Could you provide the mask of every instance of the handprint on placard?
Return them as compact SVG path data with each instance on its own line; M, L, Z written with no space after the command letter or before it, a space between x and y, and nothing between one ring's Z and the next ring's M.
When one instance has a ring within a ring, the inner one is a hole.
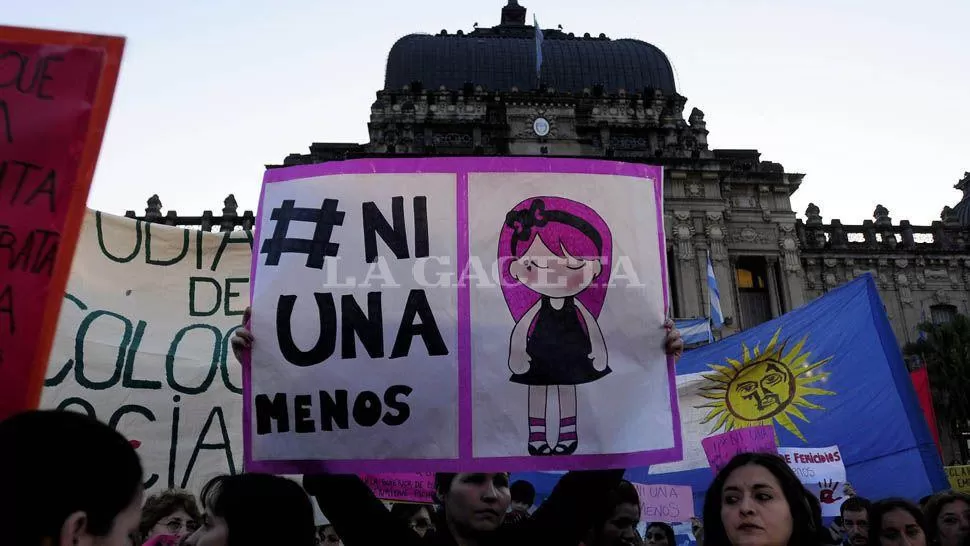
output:
M820 487L819 499L822 504L833 504L844 497L834 497L835 492L838 488L840 482L834 482L830 479L828 480L824 480L818 483L819 489Z

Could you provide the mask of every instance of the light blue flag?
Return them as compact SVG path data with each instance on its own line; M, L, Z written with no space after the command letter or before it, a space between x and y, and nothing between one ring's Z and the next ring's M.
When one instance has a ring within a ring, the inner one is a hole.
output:
M693 345L712 341L713 339L710 322L707 318L700 318L698 319L674 319L675 326L681 334L683 341L686 345Z
M677 365L677 385L684 452L683 461L627 470L627 478L636 483L690 485L695 497L695 512L702 512L704 495L714 477L700 443L703 438L729 430L761 424L772 424L780 447L839 447L847 473L847 478L859 495L872 499L897 496L915 500L949 486L936 445L933 440L871 274L866 274L783 316L686 353ZM560 476L541 473L515 474L512 479L529 479L543 497Z
M714 328L722 328L724 321L723 314L721 309L719 291L717 281L714 272L709 253L707 259L707 282L709 294L710 306L710 317Z
M543 58L542 47L544 38L543 33L535 15L534 16L535 38L536 60L536 73L537 83L541 83L541 67Z

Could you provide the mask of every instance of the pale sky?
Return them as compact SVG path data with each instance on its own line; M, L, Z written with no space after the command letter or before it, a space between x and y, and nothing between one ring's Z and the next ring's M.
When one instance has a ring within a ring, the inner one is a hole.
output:
M807 174L793 201L800 218L809 202L818 204L826 222L835 217L853 225L871 217L876 204L887 206L895 223L905 218L920 225L938 219L942 206L955 204L961 196L952 186L970 166L970 2L963 0L812 0L521 0L546 29L563 25L565 32L642 39L663 49L678 74L678 91L689 100L684 116L695 106L705 111L711 148L758 148L763 159L783 164L787 171ZM386 55L395 40L408 33L466 30L498 24L503 0L330 1L182 0L143 2L128 0L2 0L1 23L123 35L129 38L115 100L88 206L113 213L144 209L147 197L157 192L166 208L193 215L209 208L218 214L226 195L234 192L242 209L255 209L264 163L280 163L288 153L306 153L311 142L366 142L370 104L383 84Z

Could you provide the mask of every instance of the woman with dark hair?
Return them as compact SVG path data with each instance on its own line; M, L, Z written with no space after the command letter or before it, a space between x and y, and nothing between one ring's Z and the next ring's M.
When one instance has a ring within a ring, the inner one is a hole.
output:
M605 502L598 506L593 513L593 520L592 525L584 541L584 546L629 546L641 543L636 527L640 520L640 502L638 492L630 482L621 481L609 494Z
M872 505L869 515L870 528L869 541L869 546L926 546L927 542L923 514L917 506L905 499L886 499L877 502Z
M802 484L782 458L776 455L753 453L738 454L718 473L706 494L703 513L706 546L817 546L819 528Z
M86 545L123 546L137 529L143 494L143 474L140 460L128 440L108 426L84 415L65 411L31 411L13 416L0 423L0 481L0 527L3 543L21 546L62 545Z
M394 503L391 508L391 515L400 521L405 522L418 536L423 538L430 532L434 532L435 527L432 518L432 512L429 506L421 504L403 503Z
M645 544L653 546L676 546L674 529L669 524L662 522L652 522L646 527L645 534Z
M183 543L194 546L262 546L278 544L282 546L316 546L316 531L312 506L306 494L298 484L285 478L262 474L241 474L216 477L205 485L200 497L205 510L202 526Z
M140 529L142 540L147 541L157 536L168 535L180 540L194 533L197 528L201 516L195 497L187 491L177 490L167 490L148 498L142 510Z
M435 533L426 540L418 536L404 523L396 519L358 476L323 474L304 476L305 490L315 497L322 512L333 525L346 546L369 546L379 544L402 546L419 544L473 546L533 546L539 544L578 544L590 528L593 521L590 515L607 500L609 494L623 478L624 470L570 472L563 476L549 497L530 518L514 526L501 526L512 501L508 473L440 473L436 475L436 495L441 511ZM250 308L243 315L243 328L237 329L232 338L233 352L240 362L245 361L254 341L253 334L244 327L249 321ZM665 349L668 355L679 358L683 351L683 340L671 321L667 326Z
M970 496L960 492L948 491L932 496L926 503L924 512L926 516L925 521L927 534L934 545L941 546L962 546L965 540L970 534Z

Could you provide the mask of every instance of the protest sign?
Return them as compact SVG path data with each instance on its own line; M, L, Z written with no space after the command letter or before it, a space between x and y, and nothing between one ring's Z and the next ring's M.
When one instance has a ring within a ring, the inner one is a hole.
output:
M228 346L248 301L251 234L245 231L211 233L147 223L90 211L84 219L48 367L41 406L88 413L120 431L135 444L145 470L146 487L150 492L178 486L198 492L207 480L219 474L241 471L241 369Z
M764 426L746 427L707 437L702 439L701 443L706 454L712 470L716 475L736 454L753 452L776 453L775 437L773 427L769 425Z
M795 448L779 447L778 451L799 478L807 490L813 493L821 504L823 517L832 517L840 515L840 508L846 497L844 490L846 479L846 471L838 445L819 448Z
M959 466L947 466L945 469L951 488L954 490L970 494L970 465L961 465Z
M125 39L0 26L0 418L37 406L58 315L115 86Z
M379 474L362 474L361 477L379 499L398 502L421 503L433 503L435 491L435 472L427 473L403 473Z
M246 469L289 474L317 470L356 472L396 472L598 468L656 463L681 457L673 362L664 355L664 320L667 303L660 169L637 164L533 158L470 159L458 158L332 162L266 171L257 220L253 269L252 366L244 369Z
M636 489L640 499L641 517L643 521L681 522L689 520L694 514L692 489L688 486L682 486L653 484L649 485L634 483Z

